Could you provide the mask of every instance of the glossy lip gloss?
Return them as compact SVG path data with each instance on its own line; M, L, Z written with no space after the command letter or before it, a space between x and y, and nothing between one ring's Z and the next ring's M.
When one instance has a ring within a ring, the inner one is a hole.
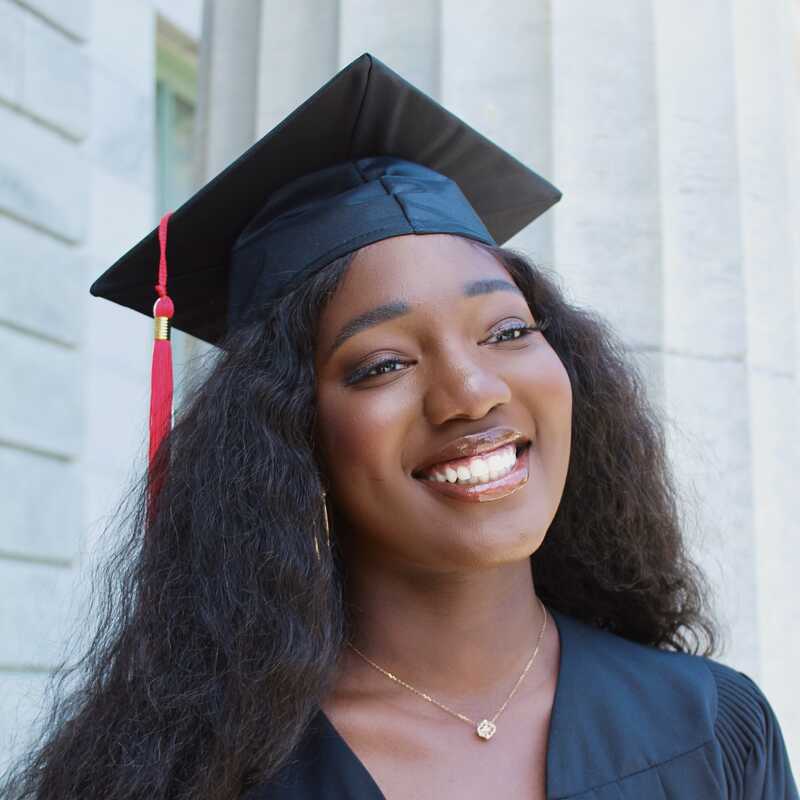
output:
M418 479L431 490L467 502L485 502L500 499L514 493L527 483L529 476L529 456L531 445L527 445L518 455L511 472L501 478L481 484L464 484L445 482L428 479Z

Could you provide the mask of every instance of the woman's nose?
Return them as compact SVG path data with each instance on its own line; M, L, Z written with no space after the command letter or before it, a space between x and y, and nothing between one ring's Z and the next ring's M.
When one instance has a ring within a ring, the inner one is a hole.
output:
M481 364L478 356L472 357L463 352L457 353L451 352L432 365L424 400L424 411L431 424L441 424L451 418L481 419L496 406L509 402L511 395L510 387L496 370L485 364Z

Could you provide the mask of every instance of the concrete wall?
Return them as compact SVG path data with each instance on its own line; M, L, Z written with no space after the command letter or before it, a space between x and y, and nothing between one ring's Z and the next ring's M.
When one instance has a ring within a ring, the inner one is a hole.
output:
M47 676L79 632L90 558L100 531L132 476L141 468L148 394L150 323L137 315L121 313L110 304L90 299L87 285L155 223L154 150L155 30L157 12L196 38L200 29L199 2L154 3L141 0L24 0L0 0L0 351L0 595L0 766L12 750L12 738L23 739L38 710Z
M0 301L0 349L4 355L0 369L0 506L2 513L0 540L0 723L4 743L16 724L16 706L22 698L21 719L32 713L46 674L56 661L73 589L83 530L83 477L80 459L87 431L84 413L83 348L86 328L81 310L86 307L83 289L91 210L90 152L92 64L87 46L92 12L88 2L67 4L32 2L24 5L2 0L0 7L0 258L3 272L3 290Z

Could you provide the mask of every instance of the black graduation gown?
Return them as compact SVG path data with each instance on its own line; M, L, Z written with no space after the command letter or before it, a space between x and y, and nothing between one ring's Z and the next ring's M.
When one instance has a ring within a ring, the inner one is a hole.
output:
M799 800L780 727L770 704L755 683L744 674L709 658L660 650L632 642L548 608L558 628L561 642L560 669L550 724L547 755L546 794L548 800L689 800ZM291 760L269 784L255 787L243 796L248 800L386 800L374 779L320 709ZM497 776L497 797L503 797L502 775Z

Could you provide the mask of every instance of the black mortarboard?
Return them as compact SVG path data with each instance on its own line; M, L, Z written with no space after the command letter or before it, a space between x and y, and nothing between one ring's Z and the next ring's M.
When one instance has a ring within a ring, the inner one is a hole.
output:
M317 92L176 210L169 220L169 294L174 302L174 326L207 341L218 342L232 325L259 304L285 291L302 277L338 257L375 241L407 233L454 233L491 244L502 244L561 198L559 190L367 53L339 72ZM90 292L152 316L159 249L158 230L154 230L96 280Z
M168 324L212 343L270 299L281 295L310 273L333 260L370 243L402 234L452 233L490 244L502 244L561 198L558 189L463 122L367 53L344 69L173 213L165 216L158 227L121 258L92 285L90 292L155 317L150 416L150 465L172 423L172 367ZM150 484L150 500L158 495L159 478ZM169 244L169 291L167 295L167 239Z

